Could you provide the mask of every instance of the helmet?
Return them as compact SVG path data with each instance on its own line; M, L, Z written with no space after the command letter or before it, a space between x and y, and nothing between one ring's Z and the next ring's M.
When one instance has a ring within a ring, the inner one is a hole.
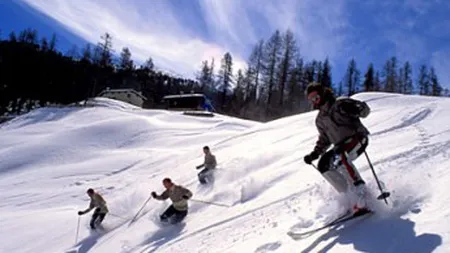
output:
M311 82L307 87L305 91L305 95L308 96L311 92L316 91L321 97L323 94L324 90L323 86L319 83L315 82Z
M309 94L315 91L316 91L320 98L319 102L317 104L313 104L313 109L318 109L323 105L328 102L330 103L334 103L335 99L333 92L334 91L330 88L325 87L321 84L316 82L311 82L307 87L305 91L305 95L308 99Z

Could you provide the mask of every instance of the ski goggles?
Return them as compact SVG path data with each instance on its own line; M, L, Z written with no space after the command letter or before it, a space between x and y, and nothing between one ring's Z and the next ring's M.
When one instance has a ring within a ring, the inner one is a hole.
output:
M309 95L308 100L313 103L315 103L320 99L320 95L318 94L314 94L316 95L310 96Z

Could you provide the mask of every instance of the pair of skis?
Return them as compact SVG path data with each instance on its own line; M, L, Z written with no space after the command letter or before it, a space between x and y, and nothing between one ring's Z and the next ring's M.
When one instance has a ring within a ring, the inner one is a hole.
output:
M363 216L373 214L374 212L367 209L364 209L352 214L347 213L324 225L315 229L310 230L303 232L297 232L289 231L287 234L295 240L298 240L304 238L317 232L343 223L357 218ZM379 200L384 200L387 206L388 203L386 199L390 197L391 193L383 189L384 184L379 180L374 169L372 164L366 151L364 149L364 152L375 179L377 183L379 189L381 193L377 198ZM311 163L311 164L315 169L319 169L315 165Z
M291 238L295 240L299 240L307 237L317 232L343 223L357 218L363 216L372 214L375 212L365 209L363 209L353 214L349 214L348 212L343 215L340 216L334 220L320 227L310 230L303 232L298 232L290 231L287 233Z

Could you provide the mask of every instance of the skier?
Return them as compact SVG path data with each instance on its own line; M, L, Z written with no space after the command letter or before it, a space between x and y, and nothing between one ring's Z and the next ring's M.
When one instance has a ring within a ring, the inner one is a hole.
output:
M368 145L368 138L369 132L365 126L361 123L360 118L364 118L369 115L370 109L365 102L345 97L336 99L332 90L316 83L311 83L307 88L305 92L308 100L312 104L314 109L320 110L315 121L316 126L319 133L318 139L312 152L304 157L304 162L310 164L321 156L317 167L322 176L332 185L337 192L344 193L350 190L355 198L353 202L353 212L357 212L361 210L368 211L366 200L366 191L365 182L352 161L358 158ZM327 150L333 143L333 148L327 152Z
M212 182L214 178L213 174L215 169L216 169L217 164L215 156L211 153L210 149L208 146L204 146L203 149L204 155L205 153L204 159L204 163L195 167L197 170L202 168L205 167L205 169L204 169L198 173L198 178L201 184L207 184L208 182Z
M187 200L193 196L192 192L186 188L182 186L174 184L170 178L165 178L162 182L166 189L160 196L153 191L151 194L154 199L161 200L165 200L169 198L173 202L165 211L160 217L161 222L168 222L174 224L181 222L185 218L188 213L188 204Z
M83 215L95 208L95 210L91 218L90 225L91 229L96 229L96 227L100 225L109 211L106 205L106 202L102 196L91 188L87 189L87 193L91 200L89 206L86 210L78 212L78 215Z

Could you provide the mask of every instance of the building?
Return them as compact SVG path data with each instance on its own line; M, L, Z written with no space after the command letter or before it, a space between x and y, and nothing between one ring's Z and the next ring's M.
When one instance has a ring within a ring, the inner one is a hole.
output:
M203 94L193 93L192 94L188 94L170 95L164 96L162 101L165 106L165 109L169 110L180 111L184 111L184 115L205 116L213 116L215 111L215 109L209 98Z
M107 88L107 89L101 92L98 96L101 97L105 97L107 98L119 100L142 108L145 100L147 100L147 98L140 93L142 92L139 92L133 89L111 89Z
M163 97L163 102L165 105L166 109L171 110L199 110L203 111L214 112L215 110L209 98L202 94L190 94L168 95Z

